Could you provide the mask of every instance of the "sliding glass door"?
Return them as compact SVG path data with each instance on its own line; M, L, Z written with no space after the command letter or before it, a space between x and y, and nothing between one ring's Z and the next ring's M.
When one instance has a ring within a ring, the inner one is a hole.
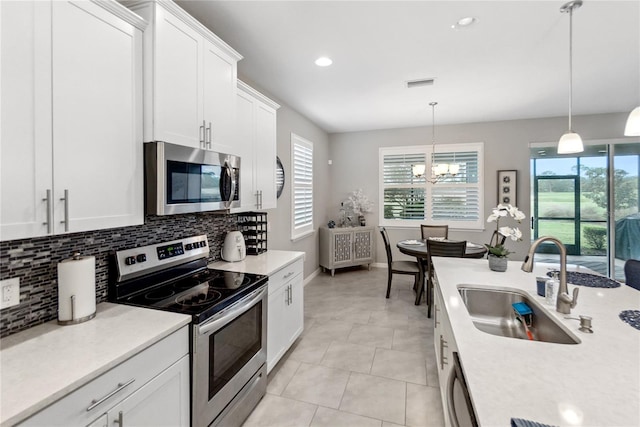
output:
M531 149L532 215L533 239L549 234L559 239L568 247L569 262L586 266L598 272L620 280L624 279L623 266L626 259L631 258L640 259L640 221L638 198L639 189L638 174L640 167L640 143L586 145L584 152L577 155L557 155L554 147L536 147ZM550 254L558 254L553 245L540 245L539 252ZM558 256L548 255L548 261L556 261Z

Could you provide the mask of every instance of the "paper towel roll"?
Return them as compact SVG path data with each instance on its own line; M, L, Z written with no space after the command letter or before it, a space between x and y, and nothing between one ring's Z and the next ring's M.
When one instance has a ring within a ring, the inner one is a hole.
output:
M91 256L81 257L77 252L73 258L66 259L58 264L58 323L62 325L80 323L95 317L96 309L95 282L95 257Z

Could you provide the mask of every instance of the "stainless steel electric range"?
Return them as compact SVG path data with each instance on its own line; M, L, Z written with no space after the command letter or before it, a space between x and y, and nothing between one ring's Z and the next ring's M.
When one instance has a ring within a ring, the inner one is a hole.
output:
M193 426L233 426L241 424L266 392L266 378L267 276L207 269L209 247L206 234L137 248L116 251L113 255L108 294L109 301L191 315L191 420Z

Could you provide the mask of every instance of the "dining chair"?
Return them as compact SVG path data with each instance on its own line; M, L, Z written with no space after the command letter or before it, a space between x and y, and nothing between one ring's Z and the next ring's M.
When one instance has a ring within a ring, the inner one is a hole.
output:
M625 278L626 285L630 286L640 291L640 260L630 259L625 262L624 268Z
M421 233L422 239L427 239L433 237L448 239L448 225L433 225L421 224Z
M385 227L380 227L380 231L382 235L386 251L388 268L388 279L386 295L387 300L390 296L390 293L393 274L410 275L414 275L414 288L417 287L419 276L419 267L416 261L407 261L403 260L399 261L393 261L389 238Z
M433 270L432 257L434 256L449 257L457 257L462 258L465 254L467 242L465 241L440 241L427 239L427 259L425 284L427 289L426 294L428 309L428 317L430 317L433 298ZM420 294L423 290L422 288L419 290Z

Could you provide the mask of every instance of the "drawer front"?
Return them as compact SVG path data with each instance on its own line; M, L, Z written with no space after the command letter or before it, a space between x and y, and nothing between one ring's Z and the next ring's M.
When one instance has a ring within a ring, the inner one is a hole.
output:
M298 259L290 264L282 268L269 276L269 295L275 292L283 286L288 283L294 278L298 275L303 273L303 259Z
M189 342L188 325L184 327L151 346L115 367L24 421L20 426L57 426L86 425L97 419L109 409L145 384L165 369L187 354L189 350Z

